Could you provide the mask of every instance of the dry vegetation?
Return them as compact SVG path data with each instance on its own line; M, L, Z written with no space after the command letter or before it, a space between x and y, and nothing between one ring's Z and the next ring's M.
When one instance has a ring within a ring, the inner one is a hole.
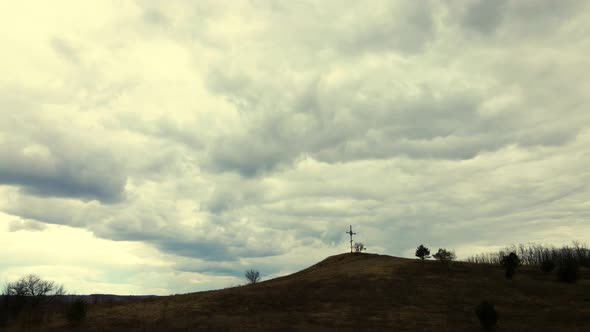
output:
M466 260L473 263L500 264L503 257L511 252L516 253L523 264L526 265L540 266L543 262L550 261L557 264L564 261L571 260L576 261L581 266L590 267L590 250L588 246L578 241L573 241L571 245L567 245L560 248L533 243L514 245L495 252L478 254L467 258Z
M99 304L90 307L85 322L79 327L68 327L65 321L54 320L41 330L102 331L382 331L479 331L480 327L474 311L476 306L484 299L494 304L500 315L498 331L590 331L590 288L589 271L584 267L576 284L558 283L554 276L543 273L536 267L522 266L512 280L506 280L501 266L456 262L450 269L433 261L421 261L381 255L359 253L333 256L307 269L291 275L251 285L220 290L134 301L120 304Z

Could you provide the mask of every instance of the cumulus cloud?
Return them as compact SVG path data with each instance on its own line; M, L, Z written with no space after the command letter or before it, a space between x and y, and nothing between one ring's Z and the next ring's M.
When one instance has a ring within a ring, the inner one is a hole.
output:
M0 220L7 224L0 237L16 236L32 245L42 236L67 242L74 233L103 246L133 251L129 269L104 263L105 273L81 274L87 266L81 260L68 267L87 279L81 288L106 287L97 281L102 277L116 289L162 293L204 289L238 281L244 269L257 266L269 277L291 272L327 255L347 250L344 230L352 224L371 251L407 256L418 243L457 249L459 256L516 242L537 241L558 244L589 235L587 208L590 154L590 115L588 105L588 5L578 1L478 1L436 2L373 1L369 3L234 1L231 6L217 1L150 1L142 3L38 4L31 21L17 19L32 12L21 2L0 4L0 10L11 14L0 25L6 50L0 63L0 110ZM13 275L17 267L12 260L1 267ZM150 284L143 289L131 285L140 280ZM164 287L154 286L154 281L166 279ZM145 264L150 266L149 274L139 272ZM118 281L109 274L127 276Z
M0 127L5 133L0 139L0 157L4 161L0 165L0 183L16 186L31 194L43 196L71 197L87 200L95 199L105 202L120 201L124 195L126 176L122 163L113 152L104 146L97 145L94 137L90 138L87 132L77 133L73 130L84 130L88 128L63 129L56 126L64 126L60 120L49 120L42 114L45 106L30 103L29 108L23 109L7 101L3 106L9 114L0 121ZM33 107L39 107L40 117L34 114Z

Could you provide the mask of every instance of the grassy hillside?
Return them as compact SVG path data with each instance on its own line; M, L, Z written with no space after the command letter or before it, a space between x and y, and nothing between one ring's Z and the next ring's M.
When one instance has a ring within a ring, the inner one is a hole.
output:
M577 284L565 284L557 282L554 275L543 273L532 267L521 267L512 281L505 280L501 268L497 266L456 262L450 270L435 261L420 261L373 254L342 254L331 257L298 273L253 285L220 290L148 299L113 305L99 304L91 307L84 325L69 330L113 331L316 331L480 331L474 307L484 299L495 304L500 316L499 331L590 331L590 288L589 271L584 270ZM57 331L67 329L61 322L57 321L46 328Z

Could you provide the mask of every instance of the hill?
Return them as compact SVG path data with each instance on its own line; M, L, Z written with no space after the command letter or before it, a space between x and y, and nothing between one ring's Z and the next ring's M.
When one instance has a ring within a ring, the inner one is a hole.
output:
M219 290L139 300L117 304L100 303L91 307L84 325L69 330L106 331L476 331L480 329L473 308L484 299L495 304L500 316L499 331L590 331L590 288L589 271L583 269L581 279L575 284L558 283L553 275L548 275L532 267L521 267L512 281L505 280L500 266L456 262L450 270L438 262L428 261L422 263L416 260L373 254L342 254L334 256L297 273L252 285ZM67 329L64 323L56 321L47 329L58 331Z

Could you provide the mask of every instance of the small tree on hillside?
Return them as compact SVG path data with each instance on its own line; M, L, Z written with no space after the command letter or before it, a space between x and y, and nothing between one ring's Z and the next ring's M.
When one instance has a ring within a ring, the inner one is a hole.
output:
M428 258L430 258L430 250L426 247L421 244L417 249L415 255L415 256L419 258L423 261Z
M521 263L521 262L518 256L513 252L512 252L508 255L502 257L501 264L505 270L505 277L508 279L512 279L515 273L516 269Z
M245 276L248 281L249 284L255 284L259 282L261 278L260 277L260 272L252 269L245 271Z
M432 256L435 259L442 263L449 264L452 260L456 259L456 255L453 251L449 251L443 248L439 248L437 253Z
M362 251L366 251L366 248L363 243L358 242L354 244L354 249L356 253L361 253Z

